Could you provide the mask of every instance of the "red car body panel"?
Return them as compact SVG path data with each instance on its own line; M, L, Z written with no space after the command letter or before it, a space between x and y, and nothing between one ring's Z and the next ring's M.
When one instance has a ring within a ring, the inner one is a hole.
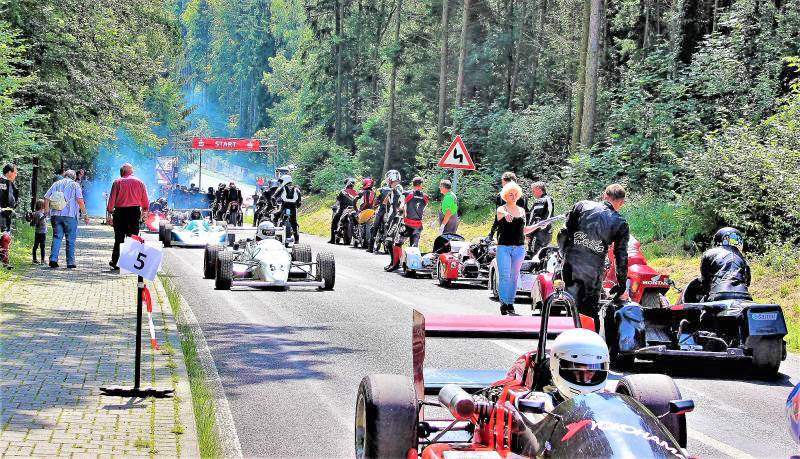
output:
M445 266L445 269L443 277L448 280L457 280L460 268L460 262L456 253L450 252L452 253L439 254L439 262Z
M628 279L630 283L630 297L632 301L640 303L645 292L649 290L654 290L662 294L666 293L669 290L668 275L662 275L649 266L641 250L639 241L631 236L628 248ZM612 248L609 248L608 255L610 266L606 273L602 287L608 288L613 287L616 283L616 268L615 259Z
M144 222L145 227L148 232L159 232L159 222L162 221L169 224L169 220L165 213L161 212L150 212Z

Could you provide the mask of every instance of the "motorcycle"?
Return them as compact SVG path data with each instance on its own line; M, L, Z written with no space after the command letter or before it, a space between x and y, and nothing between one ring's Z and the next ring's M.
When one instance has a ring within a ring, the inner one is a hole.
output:
M376 255L380 253L381 246L383 246L383 253L388 255L389 251L385 244L386 233L388 216L389 214L388 212L384 212L379 220L373 223L378 226L377 227L375 235L372 239L373 251Z
M366 209L361 211L356 218L356 224L353 239L353 244L355 247L366 248L370 246L373 242L372 237L372 229L375 219L375 209Z
M354 207L348 206L343 211L339 219L335 233L334 239L336 243L342 242L345 245L350 245L353 237L356 224L356 220L355 218L356 212Z
M275 226L285 228L287 241L288 239L294 240L296 235L294 233L294 229L292 226L290 216L291 218L291 209L286 208L277 212L273 218L275 222Z

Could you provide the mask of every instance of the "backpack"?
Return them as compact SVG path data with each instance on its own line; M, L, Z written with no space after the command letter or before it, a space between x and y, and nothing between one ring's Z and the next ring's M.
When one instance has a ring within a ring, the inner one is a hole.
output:
M63 191L55 191L50 195L49 202L51 209L59 211L64 209L67 205L67 204Z

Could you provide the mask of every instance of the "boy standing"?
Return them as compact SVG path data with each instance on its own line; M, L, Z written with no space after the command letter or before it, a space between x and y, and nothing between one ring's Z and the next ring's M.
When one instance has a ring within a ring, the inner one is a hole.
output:
M32 251L32 263L37 264L44 262L45 258L45 245L47 229L47 215L44 211L44 199L40 199L36 201L35 211L30 225L35 227L35 234L34 245ZM37 260L36 254L37 248L40 249L41 261Z

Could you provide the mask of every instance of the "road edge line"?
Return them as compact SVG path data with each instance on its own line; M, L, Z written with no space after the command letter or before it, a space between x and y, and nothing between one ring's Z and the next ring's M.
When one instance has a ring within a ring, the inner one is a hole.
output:
M163 276L162 281L169 282L173 291L177 297L180 317L176 318L181 323L189 328L194 338L196 351L205 375L205 381L214 396L215 428L219 442L221 457L232 458L243 458L240 443L231 412L218 371L210 352L203 332L191 308L169 277Z

